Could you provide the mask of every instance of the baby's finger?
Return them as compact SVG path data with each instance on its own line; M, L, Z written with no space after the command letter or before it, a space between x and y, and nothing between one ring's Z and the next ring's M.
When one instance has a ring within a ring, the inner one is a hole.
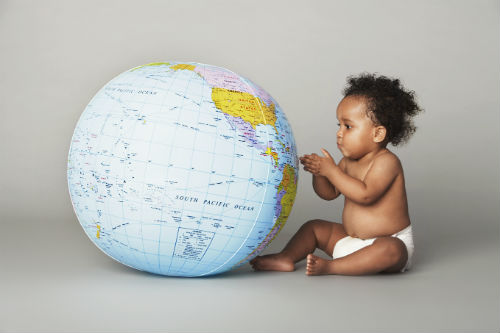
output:
M311 169L312 166L308 164L304 164L303 167L309 169Z
M307 162L312 166L319 167L320 163L318 162L320 161L314 160Z
M316 172L317 169L310 166L304 166L304 169L305 171L313 173Z
M316 169L319 167L314 164L310 163L306 163L305 165L304 163L304 166L310 169Z
M301 163L305 164L309 164L313 163L313 161L309 159L305 159L301 160Z
M304 168L311 169L312 167L312 165L308 164L304 164Z
M301 159L306 160L310 160L311 159L311 155L305 155L301 157L303 158Z
M321 148L322 154L326 157L331 158L331 156L327 150L323 148Z

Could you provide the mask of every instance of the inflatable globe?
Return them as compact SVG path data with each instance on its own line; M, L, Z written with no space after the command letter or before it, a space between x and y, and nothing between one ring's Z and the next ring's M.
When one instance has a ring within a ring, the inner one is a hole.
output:
M67 176L69 191L75 213L87 236L105 253L122 264L147 272L171 276L205 276L221 273L242 265L256 256L268 245L283 227L292 208L297 188L298 162L292 130L278 103L264 90L251 81L224 68L196 63L150 63L128 70L110 81L94 96L82 114L75 128L69 152Z

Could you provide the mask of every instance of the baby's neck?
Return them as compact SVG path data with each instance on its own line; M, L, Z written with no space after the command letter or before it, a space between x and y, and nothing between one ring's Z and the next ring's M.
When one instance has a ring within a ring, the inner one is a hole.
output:
M384 146L380 146L370 151L358 159L354 159L355 162L360 164L369 163L377 156L382 153L386 152L389 150Z

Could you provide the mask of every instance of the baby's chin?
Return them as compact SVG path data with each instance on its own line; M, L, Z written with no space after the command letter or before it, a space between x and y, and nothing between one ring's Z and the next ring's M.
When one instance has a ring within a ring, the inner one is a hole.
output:
M363 154L358 154L351 152L343 150L341 150L341 152L344 158L351 160L357 160L363 157L365 155Z
M339 146L339 150L343 157L347 158L351 158L351 156L352 154L344 148Z

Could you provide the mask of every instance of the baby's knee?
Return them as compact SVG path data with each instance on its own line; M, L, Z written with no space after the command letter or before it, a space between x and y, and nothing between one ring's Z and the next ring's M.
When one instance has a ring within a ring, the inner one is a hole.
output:
M312 219L314 220L310 220L304 223L301 228L308 229L313 229L322 224L323 221L318 219Z
M383 237L375 240L374 244L376 243L381 251L383 252L384 256L392 262L396 263L400 261L405 261L407 257L407 252L405 244L399 239L394 237Z

